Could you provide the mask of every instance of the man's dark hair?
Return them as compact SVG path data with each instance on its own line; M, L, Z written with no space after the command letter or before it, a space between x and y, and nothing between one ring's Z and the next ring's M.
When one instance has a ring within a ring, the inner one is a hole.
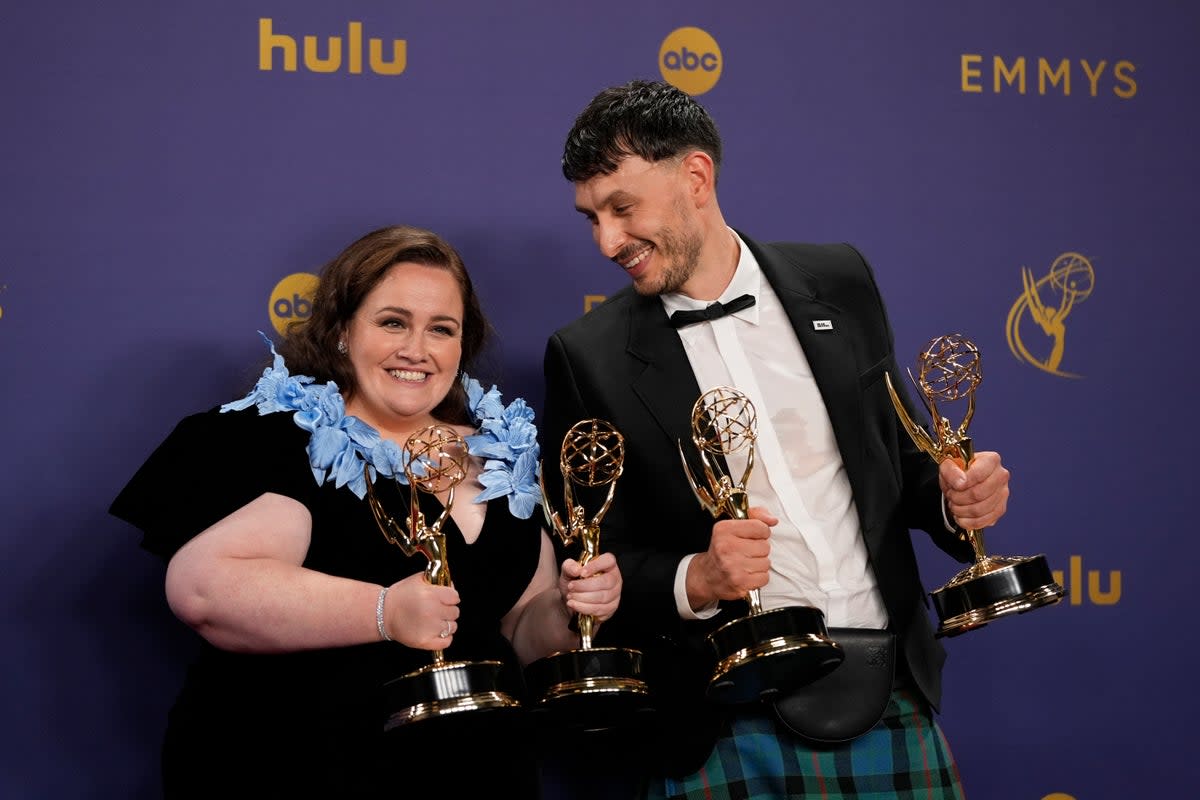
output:
M566 140L562 162L563 175L571 182L585 181L597 175L607 175L617 170L621 161L628 156L637 156L649 162L671 158L690 150L702 150L711 157L718 173L721 161L722 143L715 124L706 110L688 94L667 83L636 80L623 85L606 89L598 94L577 118Z

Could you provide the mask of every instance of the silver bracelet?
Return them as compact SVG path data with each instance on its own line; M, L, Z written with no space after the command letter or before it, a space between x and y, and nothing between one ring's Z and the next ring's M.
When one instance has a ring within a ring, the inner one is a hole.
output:
M384 624L384 608L385 600L389 590L388 586L382 587L378 596L376 612L376 621L379 634L382 640L389 641L394 641L387 631Z

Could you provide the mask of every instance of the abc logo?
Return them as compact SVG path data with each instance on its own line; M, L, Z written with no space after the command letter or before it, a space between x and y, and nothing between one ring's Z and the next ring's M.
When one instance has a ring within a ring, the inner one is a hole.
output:
M272 292L269 307L269 315L273 326L278 333L282 335L286 333L287 326L291 323L305 320L311 315L312 309L311 302L318 280L317 276L309 273L293 273L279 281Z
M709 91L717 82L722 72L723 62L720 49L713 37L703 30L695 27L682 27L671 32L662 42L659 53L659 66L663 79L690 95L698 95Z

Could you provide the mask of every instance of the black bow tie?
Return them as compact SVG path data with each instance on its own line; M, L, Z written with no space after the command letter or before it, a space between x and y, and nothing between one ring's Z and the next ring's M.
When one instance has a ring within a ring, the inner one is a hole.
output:
M701 322L711 321L755 305L755 299L753 295L745 294L731 300L727 303L715 302L700 310L678 310L671 314L670 320L673 327L678 328Z

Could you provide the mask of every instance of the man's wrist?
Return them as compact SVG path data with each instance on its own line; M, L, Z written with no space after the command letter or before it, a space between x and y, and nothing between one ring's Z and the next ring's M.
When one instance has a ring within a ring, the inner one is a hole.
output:
M719 612L719 600L715 597L698 609L694 608L688 589L688 578L692 563L699 554L690 554L682 559L677 569L674 587L674 593L677 611L682 619L693 620L710 619Z

